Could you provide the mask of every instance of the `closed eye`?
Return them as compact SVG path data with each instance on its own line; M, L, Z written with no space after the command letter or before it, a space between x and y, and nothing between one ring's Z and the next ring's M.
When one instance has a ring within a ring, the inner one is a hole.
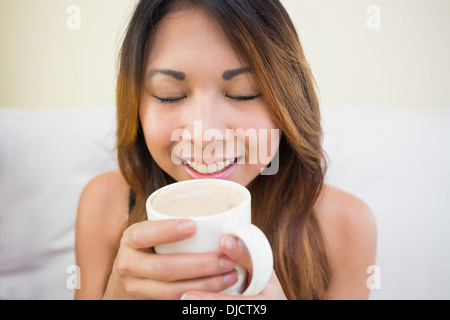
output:
M252 101L260 97L262 95L260 94L256 95L248 96L239 96L233 97L235 96L226 95L226 98L230 99L234 101L241 102L245 102Z
M186 96L177 98L171 98L173 97L166 98L162 98L154 95L154 99L155 97L157 101L162 104L175 104L182 101L182 100L186 98Z

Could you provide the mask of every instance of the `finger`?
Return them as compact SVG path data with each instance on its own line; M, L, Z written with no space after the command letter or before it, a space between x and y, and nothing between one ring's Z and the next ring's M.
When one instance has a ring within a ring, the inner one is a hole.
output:
M237 263L243 265L251 274L252 270L252 263L250 255L246 247L242 241L238 238L234 236L229 235L225 235L220 238L219 244L221 251L232 260L236 261Z
M200 278L211 276L220 275L234 270L236 263L219 252L215 252L198 254L152 254L141 251L136 253L134 259L124 259L122 263L118 265L118 270L123 274L125 269L132 272L134 276L142 278L152 279L162 281L175 281Z
M180 299L184 293L190 290L207 291L219 292L233 285L237 280L237 275L235 271L230 272L222 275L191 280L172 282L163 282L136 278L127 283L127 291L133 298L148 299L154 299L169 300Z
M261 299L260 297L256 296L250 296L232 295L228 295L222 294L215 292L205 291L191 290L181 295L181 300L257 300Z
M225 295L220 293L214 292L195 290L191 290L182 295L181 299L186 300L285 300L287 299L282 287L274 271L273 272L269 282L265 288L258 295L254 296L230 295Z
M195 234L196 230L195 222L187 219L169 219L171 220L157 221L151 221L147 220L132 225L125 231L122 240L125 244L134 249L145 249L161 244L180 241L190 237Z

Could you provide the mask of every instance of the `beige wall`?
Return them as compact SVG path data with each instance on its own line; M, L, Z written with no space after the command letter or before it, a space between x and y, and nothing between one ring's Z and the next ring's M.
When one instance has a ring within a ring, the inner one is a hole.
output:
M450 61L450 19L446 16L450 11L450 0L282 0L294 21L316 78L322 103L337 104L390 106L403 106L415 108L425 108L439 106L450 106ZM0 0L0 107L35 108L84 108L114 104L114 95L116 60L120 37L135 0ZM74 26L73 13L66 13L70 5L77 5L80 9L80 29L70 30L67 25ZM367 13L369 5L376 5L380 10L379 21L373 12ZM367 26L368 19L372 26L379 22L380 29L370 30Z
M446 0L284 0L283 2L292 16L319 86L322 103L385 106L402 106L420 108L450 106L450 1ZM369 30L367 23L374 16L366 12L370 5L377 5L380 10L380 29Z
M39 108L81 108L110 105L114 105L114 94L117 50L121 32L125 26L126 19L131 9L132 0L0 0L0 107ZM80 7L80 29L68 29L67 21L72 28L75 12L66 13L71 4Z

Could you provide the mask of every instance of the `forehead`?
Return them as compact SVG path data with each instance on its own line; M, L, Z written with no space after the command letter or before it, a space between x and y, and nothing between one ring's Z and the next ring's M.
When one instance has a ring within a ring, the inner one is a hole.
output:
M193 64L196 68L207 66L208 68L225 64L229 67L231 65L236 67L242 65L241 61L226 37L221 27L214 18L210 16L200 9L192 9L192 10L172 12L160 21L154 34L150 40L148 62L148 67L173 66L173 64L186 65Z

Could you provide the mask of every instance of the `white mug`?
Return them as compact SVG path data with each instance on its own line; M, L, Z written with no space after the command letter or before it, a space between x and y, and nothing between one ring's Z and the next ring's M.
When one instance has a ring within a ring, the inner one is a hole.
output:
M180 253L199 253L219 251L219 240L221 236L227 234L236 236L244 243L248 250L252 263L253 270L251 282L242 294L246 274L246 269L238 264L236 268L238 275L237 283L221 292L225 294L251 296L259 294L266 286L271 276L273 269L273 259L272 250L268 240L262 231L251 223L251 195L247 188L237 183L226 180L214 179L195 179L174 183L158 189L149 196L146 203L147 214L148 220L155 221L185 218L193 220L197 227L197 232L193 237L177 242L158 245L153 248L157 254ZM196 196L206 200L203 204L192 202ZM181 201L181 206L177 206L176 201ZM171 207L171 202L175 202L175 206ZM229 206L228 201L234 202ZM228 196L232 199L224 199ZM209 213L208 210L216 210ZM162 211L161 206L166 208Z

